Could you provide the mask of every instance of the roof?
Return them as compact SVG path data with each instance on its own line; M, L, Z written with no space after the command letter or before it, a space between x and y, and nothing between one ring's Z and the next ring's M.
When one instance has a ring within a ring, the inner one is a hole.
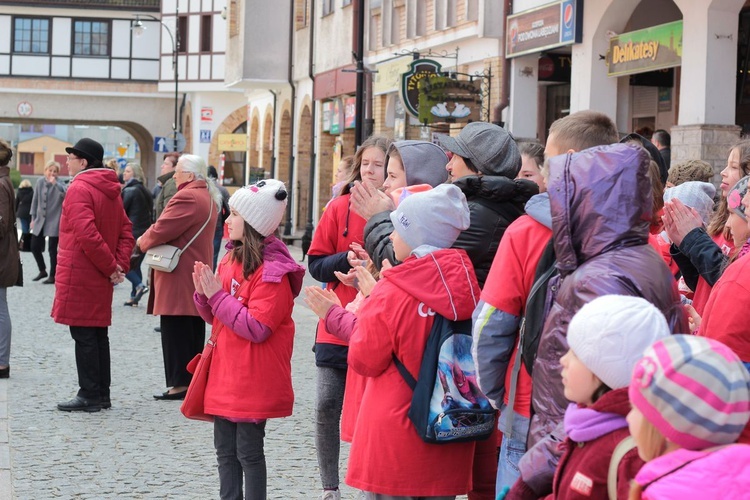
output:
M0 0L0 5L14 5L67 8L77 8L75 7L102 9L154 11L160 11L160 0Z

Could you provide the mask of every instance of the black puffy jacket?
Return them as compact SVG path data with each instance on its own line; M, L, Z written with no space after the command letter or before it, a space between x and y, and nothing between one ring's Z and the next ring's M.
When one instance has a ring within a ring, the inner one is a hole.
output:
M153 201L150 193L139 180L131 179L123 189L122 194L124 208L128 217L132 224L132 230L134 238L140 237L151 225L153 208Z
M483 287L499 244L506 228L517 218L524 213L524 205L532 196L538 193L538 186L531 181L510 179L502 176L466 176L455 181L454 185L460 188L466 197L470 211L470 227L459 235L452 248L465 249L473 265L480 287ZM393 264L397 264L389 236L393 230L389 212L383 212L371 217L365 228L365 248L378 269L386 258Z

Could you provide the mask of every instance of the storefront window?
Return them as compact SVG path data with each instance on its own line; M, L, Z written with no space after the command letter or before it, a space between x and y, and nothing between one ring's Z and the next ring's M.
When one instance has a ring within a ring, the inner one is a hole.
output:
M245 177L245 170L247 158L247 151L223 151L225 157L224 164L223 184L227 186L233 186L240 187L249 184ZM247 134L247 123L244 122L232 132L234 134ZM250 166L250 171L257 170L254 166Z

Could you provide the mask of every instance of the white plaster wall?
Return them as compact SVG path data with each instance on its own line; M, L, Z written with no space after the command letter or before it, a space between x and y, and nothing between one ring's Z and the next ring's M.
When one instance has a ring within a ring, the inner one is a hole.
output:
M49 56L31 56L13 55L13 75L39 76L48 76L50 60Z
M8 74L10 71L10 56L4 55L0 55L0 74Z
M200 55L200 73L199 78L202 80L211 80L211 63L212 55Z
M218 80L222 80L224 78L225 70L225 55L213 55L212 72L212 79Z
M104 59L84 58L72 57L72 77L87 78L100 78L104 79L109 77L109 59Z
M236 92L224 91L222 92L200 92L190 93L188 98L192 105L192 142L194 146L193 153L208 159L210 147L210 143L200 143L200 130L211 130L212 140L217 129L221 124L231 113L247 104L247 100L242 92ZM210 123L201 122L201 107L209 107L213 109L213 121Z
M352 25L353 21L352 6L341 8L339 2L335 2L334 12L326 17L321 18L322 8L321 2L317 1L315 8L315 14L314 18L316 35L314 56L315 60L315 74L320 73L347 65L352 64Z
M197 55L188 55L188 66L187 79L192 80L197 80L199 77L199 61L200 57Z
M141 80L154 81L158 79L159 73L159 61L132 61L131 72L131 79L136 80Z
M52 28L51 51L53 55L71 55L71 30L72 22L70 18L56 17L52 21Z
M188 31L189 35L188 46L188 51L192 53L199 52L200 48L201 33L200 26L201 15L189 15L188 18Z
M115 20L112 22L111 45L111 56L116 58L119 57L126 58L130 56L130 42L132 37L130 28L131 24L130 21L120 20Z
M111 79L129 79L130 65L130 61L125 59L121 60L117 59L112 61L111 68Z
M215 52L226 52L227 25L227 21L222 18L218 13L213 16L212 51Z
M0 18L0 52L10 52L11 48L11 16L1 15Z
M132 35L132 53L134 58L150 58L157 59L159 55L158 47L161 34L160 31L165 29L157 22L152 22L142 21L146 30L139 36ZM166 52L171 54L171 46L169 40L169 35L164 31L163 36L170 47Z
M201 5L201 0L190 0L190 11L193 12L198 12L202 10Z

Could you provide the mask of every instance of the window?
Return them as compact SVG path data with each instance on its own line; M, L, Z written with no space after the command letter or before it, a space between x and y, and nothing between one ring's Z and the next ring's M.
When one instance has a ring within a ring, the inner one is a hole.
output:
M81 56L105 56L109 55L109 23L104 21L89 21L77 20L74 22L73 43L73 54Z
M322 0L322 16L326 16L333 13L334 7L334 0Z
M50 26L49 19L33 18L14 18L14 52L20 52L41 54L45 54L49 53L49 30Z
M212 15L201 15L201 41L200 52L211 52L212 48Z
M186 53L188 45L188 16L179 16L178 21L178 53Z

